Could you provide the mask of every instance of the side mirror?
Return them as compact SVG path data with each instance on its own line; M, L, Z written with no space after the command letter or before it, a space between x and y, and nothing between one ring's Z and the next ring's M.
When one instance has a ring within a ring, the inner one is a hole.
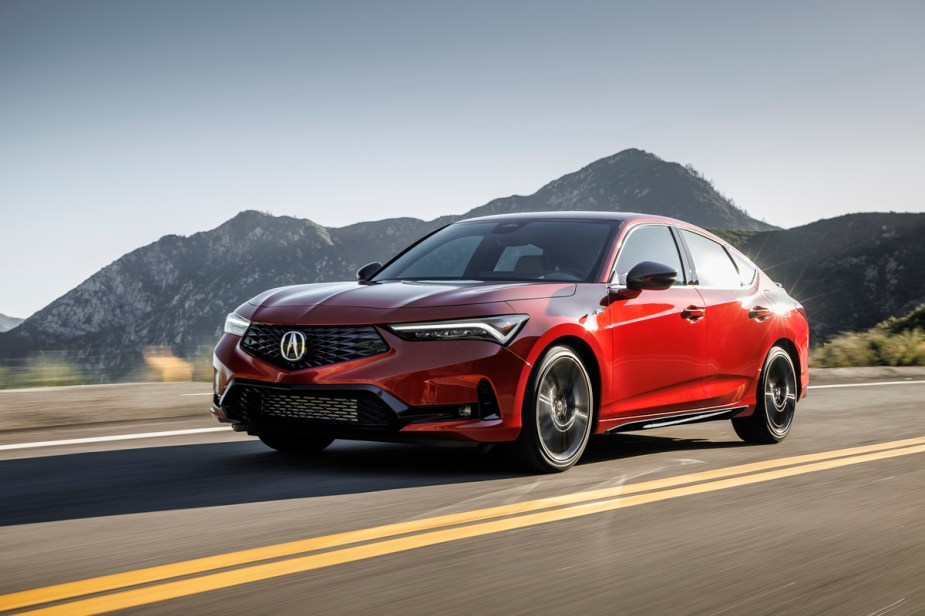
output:
M372 262L360 268L356 273L358 281L363 282L367 282L382 268L382 264L379 262Z
M635 290L662 290L667 289L673 285L677 277L678 273L669 266L660 263L649 261L644 261L634 266L627 274L627 288Z

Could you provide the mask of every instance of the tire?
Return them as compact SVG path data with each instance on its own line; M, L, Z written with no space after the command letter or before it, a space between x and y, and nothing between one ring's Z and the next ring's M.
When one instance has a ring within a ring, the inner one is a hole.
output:
M788 353L780 347L776 346L770 350L763 366L759 381L755 411L751 416L733 419L732 423L736 433L745 442L757 444L773 444L782 441L790 431L795 413L797 394L797 378L793 363Z
M579 460L587 445L592 430L594 407L594 393L592 383L587 370L579 356L569 346L554 346L547 350L529 379L522 414L523 425L515 447L517 458L531 470L544 473L561 472L570 468Z
M273 449L282 453L302 455L308 455L320 452L331 444L334 440L333 438L316 435L308 435L296 436L280 434L266 434L257 436L264 444Z

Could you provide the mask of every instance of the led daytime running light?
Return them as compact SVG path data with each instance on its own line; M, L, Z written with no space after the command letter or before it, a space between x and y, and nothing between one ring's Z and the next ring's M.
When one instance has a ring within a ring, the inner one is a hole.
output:
M414 323L391 325L390 329L404 339L421 341L432 340L484 340L488 339L503 345L510 341L528 319L528 315L506 315L481 319L468 319L452 321Z

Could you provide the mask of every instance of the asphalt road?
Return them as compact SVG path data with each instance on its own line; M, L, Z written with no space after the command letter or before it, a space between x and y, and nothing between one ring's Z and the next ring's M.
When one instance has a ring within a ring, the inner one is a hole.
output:
M342 442L313 459L292 459L273 453L254 439L227 431L17 448L9 446L67 439L214 428L202 396L203 417L6 431L0 442L0 608L16 613L48 607L44 613L219 614L818 614L896 615L925 613L925 382L879 385L867 380L862 387L815 388L800 405L793 433L777 446L744 446L725 422L598 438L580 465L559 476L530 476L509 471L498 457L473 450ZM189 394L165 389L164 396Z

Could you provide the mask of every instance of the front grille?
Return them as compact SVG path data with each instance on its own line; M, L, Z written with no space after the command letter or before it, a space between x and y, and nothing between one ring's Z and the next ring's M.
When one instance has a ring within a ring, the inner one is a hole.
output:
M395 422L397 416L377 395L368 391L343 391L331 392L284 390L248 385L234 387L226 398L225 405L226 414L231 418L246 422L277 423L306 423L335 425L364 428L387 428Z
M373 326L303 327L283 325L258 324L254 323L248 328L241 342L241 348L253 355L273 365L288 370L299 370L333 364L373 356L387 352L389 347ZM306 336L306 351L304 356L296 362L291 362L283 358L280 346L283 335L291 331L300 331Z

